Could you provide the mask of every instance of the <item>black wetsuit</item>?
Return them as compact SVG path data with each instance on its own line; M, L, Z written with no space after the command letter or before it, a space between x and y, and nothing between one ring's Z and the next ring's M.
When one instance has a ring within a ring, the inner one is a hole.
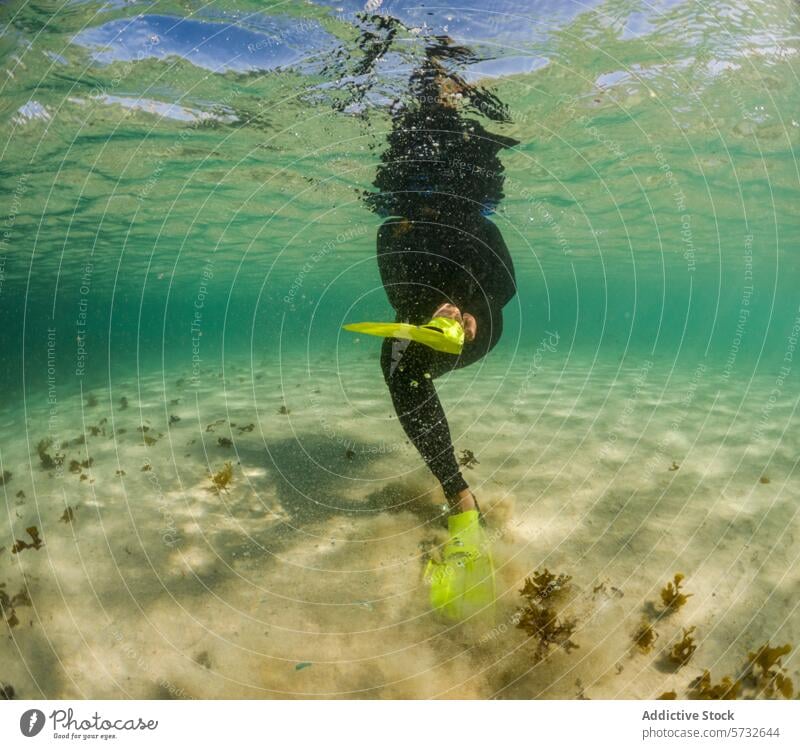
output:
M460 356L439 352L419 343L385 339L381 354L381 366L399 419L406 433L442 486L449 502L467 486L456 460L448 423L433 383L434 379L445 372L466 366L480 359L496 345L502 333L502 309L517 292L512 260L498 228L481 214L467 217L442 217L428 220L397 218L388 219L379 229L377 243L378 265L385 290L400 322L424 324L442 303L449 302L476 318L478 332L474 341L466 343Z

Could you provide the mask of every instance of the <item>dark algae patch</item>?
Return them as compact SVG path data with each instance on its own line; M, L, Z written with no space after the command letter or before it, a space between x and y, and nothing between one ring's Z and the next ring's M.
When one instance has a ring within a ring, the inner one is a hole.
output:
M658 635L652 623L644 618L639 624L633 635L633 640L638 649L645 654L651 652L653 648Z
M697 629L693 626L684 629L682 639L675 643L669 652L668 656L671 662L677 666L682 666L688 663L697 649L692 633Z
M559 647L568 653L579 647L572 639L577 624L576 619L564 616L553 606L555 593L566 591L570 584L571 576L562 574L556 575L545 569L534 572L533 576L526 579L520 594L526 601L526 605L519 611L517 625L535 642L534 659L537 663L545 658L553 647Z
M210 475L212 483L211 491L219 492L224 490L227 491L228 485L232 479L233 475L233 470L231 462L226 461L222 469L217 472Z
M39 535L39 531L37 526L31 526L26 528L26 532L32 540L29 542L17 539L12 547L11 552L12 554L16 554L26 549L39 550L44 545Z
M52 438L43 438L37 445L37 452L40 462L42 468L46 470L51 470L63 464L64 459L64 455L60 454L51 455L49 451L53 444Z
M465 449L461 451L459 458L459 464L464 467L471 469L480 463L480 462L472 451L468 449Z
M664 608L664 613L671 613L678 610L684 606L691 595L681 592L682 584L685 577L682 573L676 573L672 581L667 583L661 591L660 595Z
M17 594L11 596L5 591L6 583L0 583L0 614L9 628L13 628L19 624L16 609L22 606L31 606L31 601L28 593L25 588L21 589Z

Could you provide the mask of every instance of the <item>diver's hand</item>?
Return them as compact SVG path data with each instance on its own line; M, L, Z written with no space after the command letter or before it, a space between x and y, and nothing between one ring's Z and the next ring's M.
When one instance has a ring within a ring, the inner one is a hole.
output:
M432 317L445 317L455 319L463 326L465 334L465 341L470 342L475 339L477 331L477 320L469 313L462 313L459 308L452 304L448 303L444 303L434 311Z

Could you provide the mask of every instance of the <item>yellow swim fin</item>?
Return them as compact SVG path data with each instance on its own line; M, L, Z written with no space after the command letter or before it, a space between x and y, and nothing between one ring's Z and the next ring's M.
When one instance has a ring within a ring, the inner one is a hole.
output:
M343 326L345 330L376 336L414 340L438 351L457 355L462 352L464 341L464 330L462 325L456 320L446 317L435 317L424 325L414 325L407 323L373 322L354 323Z
M430 587L430 603L438 612L451 621L461 621L473 615L492 607L495 599L494 568L488 539L479 522L479 514L475 509L449 517L448 521L449 541L445 544L442 562L429 561L424 576Z

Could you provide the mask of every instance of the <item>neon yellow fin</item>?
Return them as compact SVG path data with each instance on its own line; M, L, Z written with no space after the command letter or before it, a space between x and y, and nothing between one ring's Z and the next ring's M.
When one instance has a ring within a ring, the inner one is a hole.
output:
M412 340L423 344L438 351L457 355L461 353L464 342L464 328L457 320L445 317L435 317L424 325L414 325L406 323L374 322L353 323L345 325L344 329L353 332L377 336Z
M449 517L448 524L450 539L444 546L443 562L429 561L425 573L425 578L430 586L430 603L438 612L451 621L461 621L492 607L495 599L494 568L489 543L485 533L479 522L478 511L472 510Z

